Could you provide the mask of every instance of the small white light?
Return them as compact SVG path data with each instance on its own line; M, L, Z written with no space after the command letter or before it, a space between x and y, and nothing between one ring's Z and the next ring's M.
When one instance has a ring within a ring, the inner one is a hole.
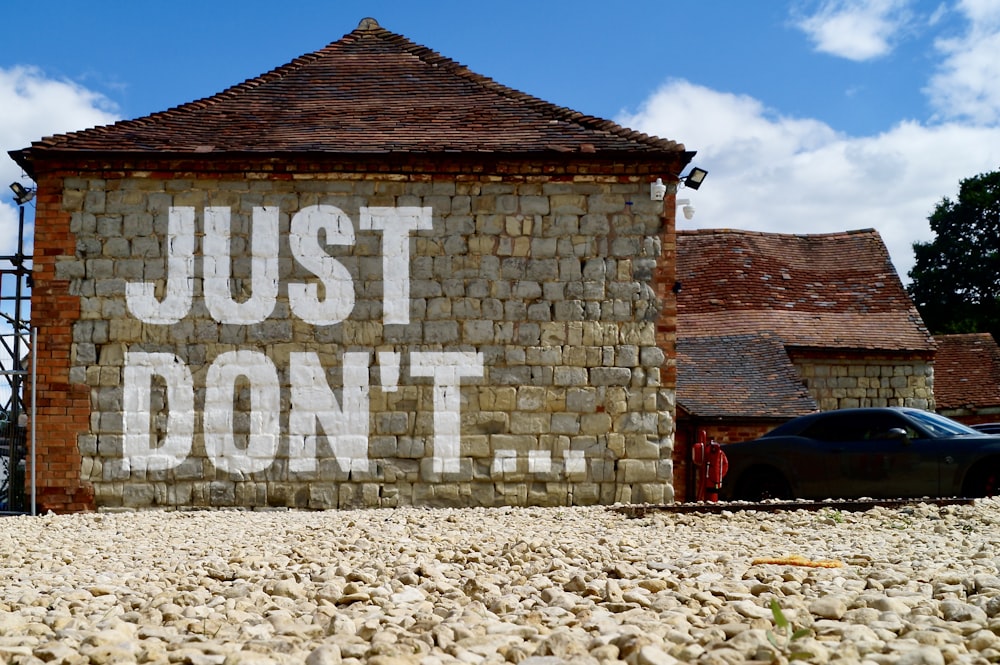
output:
M664 199L667 189L666 185L664 185L661 178L657 178L650 186L650 198L654 201L661 201Z
M685 218L689 220L693 218L695 213L695 209L693 205L689 199L678 199L676 203L678 206L682 206L682 211Z

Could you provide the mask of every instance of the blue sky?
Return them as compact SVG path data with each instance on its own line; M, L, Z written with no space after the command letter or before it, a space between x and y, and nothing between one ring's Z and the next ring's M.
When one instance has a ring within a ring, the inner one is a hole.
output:
M504 84L561 105L677 141L698 152L694 162L711 173L701 190L681 193L692 200L698 213L681 228L714 227L795 233L830 232L873 227L881 233L903 280L912 264L911 242L931 239L926 219L943 196L954 197L961 179L1000 168L1000 0L714 0L710 2L509 1L493 3L300 0L288 3L173 0L170 4L107 0L93 3L23 3L17 6L18 25L7 24L0 48L0 178L5 179L0 207L0 253L12 252L16 212L5 184L22 176L5 152L52 133L76 130L122 118L134 118L212 94L337 40L370 15L386 27Z

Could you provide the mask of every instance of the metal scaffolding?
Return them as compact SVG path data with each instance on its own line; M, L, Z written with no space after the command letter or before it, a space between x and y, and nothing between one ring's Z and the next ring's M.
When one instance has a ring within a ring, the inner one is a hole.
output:
M24 253L24 202L19 201L18 239L16 253L0 257L0 513L35 513L34 486L34 419L31 412L35 401L26 391L34 386L33 380L35 336L30 324L31 256ZM31 477L26 476L30 467Z

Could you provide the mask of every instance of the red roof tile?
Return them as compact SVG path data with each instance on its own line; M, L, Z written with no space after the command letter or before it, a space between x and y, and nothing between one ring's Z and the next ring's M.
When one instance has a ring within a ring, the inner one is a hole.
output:
M683 145L626 129L614 123L557 106L499 84L431 50L383 28L367 18L352 32L322 49L209 97L138 119L42 139L25 150L10 153L24 167L36 154L48 151L84 151L108 153L321 153L374 154L404 152L441 153L628 153L634 158L646 153L651 159L686 154Z
M991 335L987 333L967 334L939 335L935 336L938 347L934 363L934 392L936 404L939 409L1000 407L1000 349Z
M899 279L879 234L873 229L830 234L796 235L729 230L678 231L678 279L682 287L678 297L678 335L684 337L765 332L774 333L789 347L893 351L932 351L936 346Z
M679 337L677 344L677 402L691 415L708 418L752 417L769 418L791 418L818 410L816 403L803 384L781 341L767 334L747 334L711 337Z

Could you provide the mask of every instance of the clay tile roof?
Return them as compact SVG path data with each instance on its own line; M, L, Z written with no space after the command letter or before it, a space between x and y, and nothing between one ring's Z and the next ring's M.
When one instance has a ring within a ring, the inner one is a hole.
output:
M828 234L796 235L729 230L678 231L677 279L682 287L678 297L678 333L684 337L762 332L772 332L790 347L893 351L933 351L935 344L898 277L880 235L873 229Z
M323 48L214 95L141 118L42 139L27 149L10 153L25 168L33 155L47 151L91 151L117 153L323 153L374 154L399 152L612 153L648 154L652 159L685 152L682 144L633 131L608 121L560 107L502 85L378 25L374 19L365 19L355 30Z
M987 333L940 335L935 336L938 347L934 362L934 394L937 408L949 409L958 408L979 408L1000 406L1000 349L991 335Z
M791 418L818 410L816 403L803 384L782 343L778 338L765 334L744 334L724 336L679 338L677 344L677 401L691 415L711 418L740 417Z

